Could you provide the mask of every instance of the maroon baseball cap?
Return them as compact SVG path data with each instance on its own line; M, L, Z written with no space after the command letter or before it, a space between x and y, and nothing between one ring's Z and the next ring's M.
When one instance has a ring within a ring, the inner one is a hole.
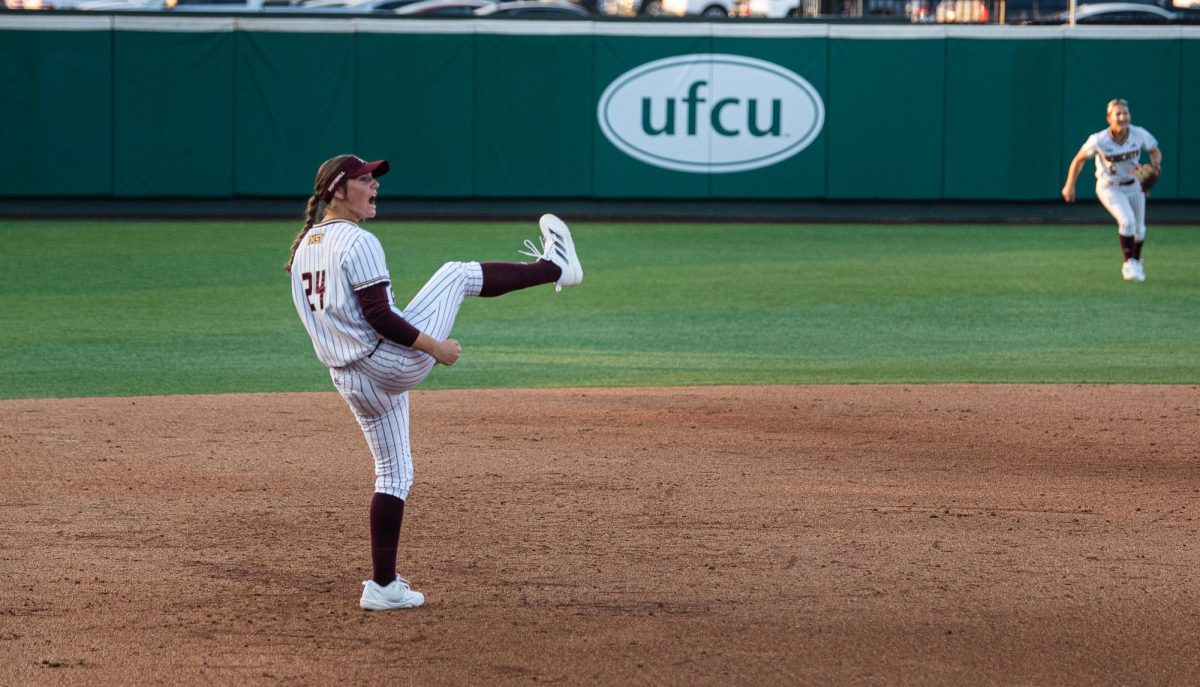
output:
M340 163L331 180L321 192L320 199L326 202L331 200L337 189L349 179L356 178L369 173L375 178L384 176L390 169L390 164L385 160L380 160L368 162L356 156L351 155Z

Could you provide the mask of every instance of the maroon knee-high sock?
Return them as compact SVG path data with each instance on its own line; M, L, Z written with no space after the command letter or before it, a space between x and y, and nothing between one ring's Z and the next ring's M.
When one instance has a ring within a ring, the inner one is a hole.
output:
M531 263L491 262L481 263L483 275L483 284L480 295L484 297L494 297L517 290L557 281L561 275L561 269L551 261L539 260Z
M1140 260L1142 248L1144 242L1134 240L1133 244L1131 257L1134 259Z
M403 516L405 501L392 495L376 492L373 496L370 509L371 552L373 567L373 581L382 586L386 586L396 579L396 563L399 537Z
M1127 260L1133 257L1134 245L1135 244L1133 236L1119 235L1120 242L1124 258Z

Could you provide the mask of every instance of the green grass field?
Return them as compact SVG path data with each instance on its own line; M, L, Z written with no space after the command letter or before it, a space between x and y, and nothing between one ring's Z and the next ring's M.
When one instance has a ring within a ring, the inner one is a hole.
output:
M457 366L437 369L423 388L746 384L753 383L1101 382L1200 383L1200 227L1151 227L1146 250L1147 283L1129 284L1119 278L1119 252L1114 228L1023 226L861 226L574 223L573 227L587 276L582 286L557 295L546 286L494 299L468 299L454 333L465 349ZM0 398L318 390L332 389L292 308L286 275L279 269L297 225L292 222L141 222L0 220L0 323ZM384 244L401 303L445 260L519 260L519 243L537 232L531 223L376 223L370 226Z

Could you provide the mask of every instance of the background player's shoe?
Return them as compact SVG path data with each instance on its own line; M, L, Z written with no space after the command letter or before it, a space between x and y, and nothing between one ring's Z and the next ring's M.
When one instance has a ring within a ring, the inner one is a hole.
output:
M424 597L422 593L411 590L409 583L398 575L393 582L385 587L380 586L372 580L363 581L364 589L359 605L365 610L376 611L410 608L421 606L424 602Z
M1139 282L1145 281L1145 276L1144 267L1140 259L1132 259L1129 261L1133 266L1134 279Z
M1133 260L1129 259L1123 263L1121 273L1124 280L1129 281L1134 281L1137 279L1135 269L1133 265Z
M539 223L542 235L542 244L540 252L531 241L526 240L525 245L529 252L523 252L523 254L549 261L560 267L561 273L560 277L556 282L556 292L560 292L565 287L577 286L583 280L583 269L577 255L570 230L564 222L553 214L545 214L540 218Z

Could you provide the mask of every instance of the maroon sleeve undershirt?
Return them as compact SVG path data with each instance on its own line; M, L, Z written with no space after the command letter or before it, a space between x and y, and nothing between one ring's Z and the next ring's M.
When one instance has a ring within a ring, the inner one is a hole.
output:
M406 347L411 347L416 341L420 333L417 329L391 308L388 296L388 282L384 282L356 291L355 295L368 323L382 336Z

